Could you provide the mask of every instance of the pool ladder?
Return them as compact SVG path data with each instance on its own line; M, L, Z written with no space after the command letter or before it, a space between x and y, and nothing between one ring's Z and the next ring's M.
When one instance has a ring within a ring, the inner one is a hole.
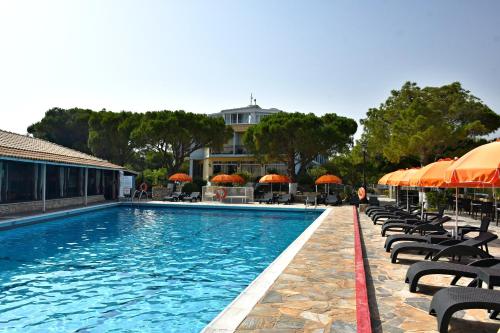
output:
M134 200L134 199L138 193L138 201L140 201L142 197L143 193L146 197L147 200L147 192L146 192L142 190L136 190L133 195L131 199L132 203Z

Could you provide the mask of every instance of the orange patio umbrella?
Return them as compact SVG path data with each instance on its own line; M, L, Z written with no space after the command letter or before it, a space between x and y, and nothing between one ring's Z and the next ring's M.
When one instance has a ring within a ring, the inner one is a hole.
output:
M170 182L171 181L186 182L190 182L192 181L192 177L184 173L176 173L169 177Z
M444 177L446 182L452 187L456 187L456 232L458 227L458 187L490 187L494 189L500 186L500 141L498 138L496 141L478 147L468 152L446 169ZM495 214L498 214L496 199L496 195L494 195L495 203Z
M404 186L408 187L411 186L410 183L410 178L417 173L420 169L421 168L412 168L405 170L405 172L400 173L398 178L397 181L397 185L400 186Z
M444 187L449 187L447 183L444 180L444 173L447 168L455 161L450 158L445 158L429 164L421 168L410 176L409 181L409 186L420 187L420 188L427 187L433 187L437 188ZM423 219L424 210L424 206L422 203L421 210L421 216Z
M233 183L240 184L244 184L245 182L245 181L240 175L234 174L230 176L234 177L233 178Z
M271 185L271 192L273 191L272 188L272 184L275 183L279 183L280 185L280 191L281 189L281 184L284 183L291 183L291 182L290 178L284 175L274 174L267 174L265 175L259 179L259 183L270 183Z
M389 178L393 172L389 172L391 173L388 173L381 177L378 182L379 185L388 185L387 182Z
M265 175L259 179L259 183L289 183L291 182L290 178L284 175L274 174L268 174L266 175Z
M444 175L447 168L454 163L454 160L450 158L444 158L429 164L421 168L409 178L409 186L422 187L434 187L439 188L446 187L450 187L448 183L447 184L444 178Z
M496 141L480 146L470 151L457 160L454 164L447 169L444 176L447 183L460 184L464 185L464 187L500 187L500 138Z
M244 183L244 181L240 176L236 175L219 174L219 175L214 176L211 180L212 183Z
M402 186L409 187L410 185L410 180L411 176L415 174L421 168L411 168L409 169L401 170L394 175L390 177L390 181L393 185L398 186ZM407 199L407 208L408 212L410 210L409 201L409 191L410 190L406 189Z
M316 193L317 191L317 185L320 185L324 183L327 194L329 194L329 184L342 184L342 180L338 177L334 175L326 174L322 176L321 176L315 181L316 187Z
M318 178L315 182L316 185L325 184L342 184L342 180L338 177L334 175L327 174Z
M387 185L398 186L399 186L398 184L402 176L407 169L401 169L395 171L390 174L386 181Z

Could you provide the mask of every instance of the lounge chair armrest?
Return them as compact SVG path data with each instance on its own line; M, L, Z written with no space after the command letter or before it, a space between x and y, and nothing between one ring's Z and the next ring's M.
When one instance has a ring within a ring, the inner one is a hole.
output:
M446 257L459 256L457 257L466 256L478 256L482 258L493 258L489 254L477 247L470 246L459 244L450 246L442 250L435 255L431 260L436 261L442 257Z
M494 258L485 258L487 259L482 259L476 260L468 264L469 266L484 267L489 267L498 264L500 264L500 259Z
M441 242L437 243L440 245L450 246L458 244L462 242L462 240L452 239L448 239L450 240L445 240Z
M417 225L409 230L408 234L411 234L419 232L421 233L424 232L445 232L441 230L444 229L440 226L433 225L424 223L424 224Z

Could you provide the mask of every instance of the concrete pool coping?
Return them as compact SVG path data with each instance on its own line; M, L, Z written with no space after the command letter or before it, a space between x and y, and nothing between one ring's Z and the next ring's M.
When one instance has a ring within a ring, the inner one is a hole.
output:
M66 216L76 215L96 210L119 206L164 207L172 207L176 208L183 207L188 207L200 209L231 209L268 210L301 211L323 211L327 207L314 207L312 206L306 207L287 205L267 205L245 204L206 203L174 202L151 201L143 202L125 202L116 202L97 204L85 207L73 208L44 213L39 213L31 215L2 220L0 222L0 231L29 225L39 223Z

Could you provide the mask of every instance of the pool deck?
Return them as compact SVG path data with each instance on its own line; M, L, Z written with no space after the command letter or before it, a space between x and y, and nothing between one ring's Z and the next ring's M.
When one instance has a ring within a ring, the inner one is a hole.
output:
M353 211L351 206L334 208L286 268L235 331L240 333L253 332L274 332L278 333L305 332L323 333L334 332L356 332L356 304L353 225Z
M420 280L420 289L415 293L410 292L408 286L404 281L408 267L411 263L423 260L422 256L403 254L399 263L390 264L390 253L385 252L384 247L385 237L381 237L380 233L381 225L374 226L370 218L364 214L360 214L360 220L366 256L365 263L367 271L367 280L371 317L374 333L388 332L392 333L413 332L437 332L437 322L435 317L428 314L429 305L433 294L442 287L448 287L451 280L449 276L438 275L428 276ZM493 333L500 332L500 322L488 319L487 312L483 310L458 311L450 323L450 333ZM495 256L500 256L500 242L497 238L489 247L490 253ZM459 223L479 225L479 222L466 217L460 217ZM490 231L498 235L500 234L500 228L491 223ZM462 278L460 285L467 285L470 279ZM446 223L446 227L452 227L454 223Z

